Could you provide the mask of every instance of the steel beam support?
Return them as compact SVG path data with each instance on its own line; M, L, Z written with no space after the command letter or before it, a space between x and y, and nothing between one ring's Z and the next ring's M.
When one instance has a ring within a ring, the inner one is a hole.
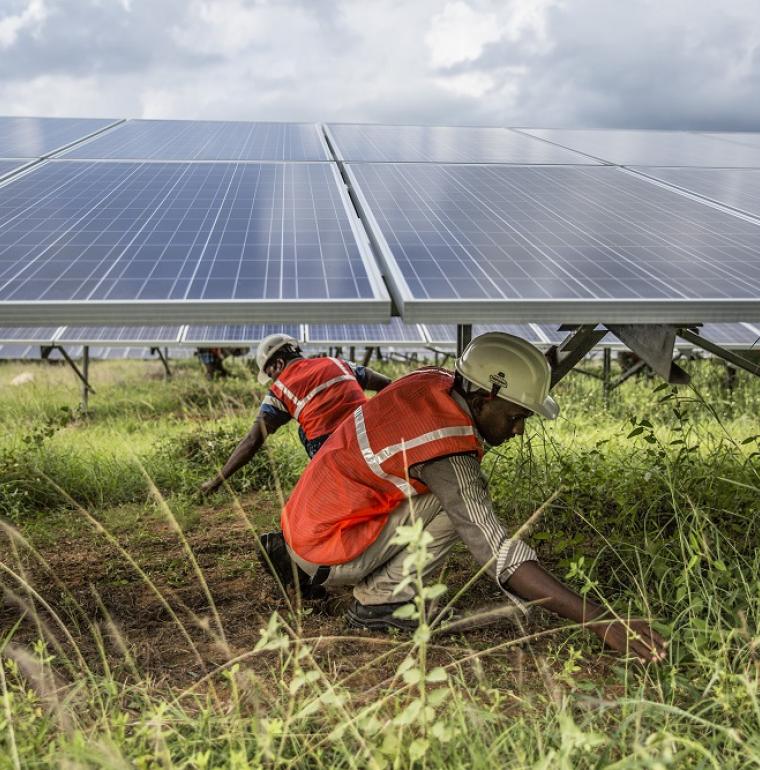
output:
M559 346L553 346L545 353L551 367L551 382L550 387L552 388L565 376L571 371L576 364L596 346L607 333L607 329L597 330L595 324L579 325Z
M603 400L605 408L609 408L609 401L611 389L611 349L608 347L603 347L603 369L602 376Z
M751 373L760 377L760 364L754 362L742 356L737 352L729 350L695 333L689 329L682 328L677 331L678 336L696 346L722 359L735 366Z
M90 390L89 381L89 345L83 346L82 371L82 377L83 381L82 386L82 397L81 404L83 413L87 414L88 410L89 394Z
M83 405L87 403L86 391L94 395L97 391L90 385L88 377L89 369L89 347L84 345L83 352L83 370L80 370L75 361L69 355L65 349L59 345L41 346L41 357L46 361L49 357L50 353L54 350L58 350L66 362L81 382L83 393Z
M152 347L150 350L151 355L156 355L161 362L164 368L164 379L167 380L171 379L172 373L168 361L168 348L162 351L160 347Z
M677 327L664 324L623 324L621 325L608 325L609 330L614 334L632 351L647 363L654 372L671 384L688 384L690 380L689 374L674 363L674 345Z

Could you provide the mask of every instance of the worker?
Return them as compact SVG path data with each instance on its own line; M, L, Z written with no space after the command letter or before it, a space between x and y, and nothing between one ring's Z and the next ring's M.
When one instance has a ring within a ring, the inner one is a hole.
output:
M223 362L225 356L222 348L207 348L201 347L197 349L196 354L201 362L204 366L206 379L210 381L219 378L225 378L229 376L229 371L224 367Z
M589 626L608 646L648 661L661 660L666 643L644 620L604 619L604 608L572 591L539 565L536 553L523 541L511 538L495 513L479 465L486 449L523 434L526 420L536 413L548 419L555 419L560 409L549 395L550 367L541 351L523 339L495 331L475 338L455 361L455 372L433 368L421 369L398 379L375 398L361 405L335 431L301 477L282 512L283 542L270 533L261 540L282 583L292 582L295 571L302 585L353 586L353 600L348 609L348 623L357 628L411 630L418 622L396 616L397 609L414 599L414 587L404 580L404 563L409 551L393 541L397 528L420 519L430 537L425 578L439 571L453 545L461 540L500 588L517 603L536 602L561 616L582 623L599 620Z
M201 486L201 494L208 494L216 490L223 482L251 460L269 436L294 418L299 424L299 437L309 457L313 457L342 420L367 401L363 389L379 391L391 383L389 378L368 368L337 358L305 358L296 339L286 334L272 334L263 339L257 348L256 361L259 368L258 383L270 386L250 431L237 446L220 472Z

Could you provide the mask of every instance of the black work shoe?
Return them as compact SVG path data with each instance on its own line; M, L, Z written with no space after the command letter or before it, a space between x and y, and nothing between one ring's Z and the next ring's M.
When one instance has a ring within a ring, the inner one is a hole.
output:
M302 598L307 599L323 599L326 595L326 589L321 585L312 585L310 577L296 564L292 560L287 549L282 531L267 532L260 536L260 542L261 546L268 556L268 561L262 553L261 549L257 549L256 554L259 561L266 572L279 580L283 587L287 589L295 584L295 579L297 579Z
M418 626L417 620L394 617L394 612L401 607L411 603L403 602L372 605L364 605L353 599L346 612L349 625L354 628L374 630L388 630L392 628L408 632L414 632Z

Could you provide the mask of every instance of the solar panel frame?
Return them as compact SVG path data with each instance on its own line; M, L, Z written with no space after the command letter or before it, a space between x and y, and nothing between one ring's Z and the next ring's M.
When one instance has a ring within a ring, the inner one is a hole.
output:
M14 158L45 158L65 150L79 143L92 138L124 122L124 119L102 118L68 118L0 116L0 156ZM88 123L101 123L98 127L92 126L92 130L87 131L83 134L69 134L61 144L50 144L39 152L27 152L28 148L17 148L18 152L8 151L8 145L3 143L2 131L4 126L11 122L17 122L31 124L36 121L40 130L46 125L53 126L56 122L61 129L67 124L75 125L84 121Z
M334 162L260 164L261 168L281 167L284 174L309 167L321 168L325 175L325 182L336 195L332 198L336 226L346 239L341 261L345 262L344 275L364 283L370 296L299 298L278 297L237 299L126 299L0 300L0 323L57 323L81 325L106 325L118 318L124 325L137 324L230 323L324 321L354 321L383 322L390 318L390 299L370 247L367 235L354 210L346 188ZM51 164L73 165L73 161L45 161L22 176L25 180ZM130 244L125 245L107 272L119 263L124 270L134 258L124 259ZM332 276L327 273L333 264L319 256L322 270L318 278L326 283ZM236 175L243 168L252 169L256 164L217 164L234 170L229 173ZM143 218L142 230L160 208L156 205ZM16 177L0 183L0 191L17 183L20 178ZM197 266L209 263L204 251L195 257ZM16 277L38 258L33 257L16 272ZM10 283L6 274L0 284L0 291ZM219 205L218 217L226 203L224 197ZM158 164L137 164L133 167L153 167ZM349 241L345 223L349 228L354 241ZM206 164L191 164L186 167L198 168ZM224 236L223 230L218 233L220 243ZM93 207L93 217L100 215ZM321 245L311 247L322 251ZM77 161L88 166L87 161ZM72 266L67 261L66 270Z
M521 128L518 131L613 165L636 166L760 167L760 147L744 144L730 143L696 131L669 131L646 129L567 129ZM592 137L601 142L607 142L607 147L592 143ZM613 138L618 142L618 146L609 143ZM671 147L663 146L672 143Z
M331 161L332 157L320 124L304 122L277 122L154 120L132 119L121 123L116 129L92 138L58 154L57 160L76 160L122 162L179 162L207 163L320 162ZM206 147L227 147L222 136L198 136L197 141L200 145L195 152L182 153L182 133L201 128L229 133L230 127L242 129L248 126L250 132L245 142L250 140L256 130L279 129L286 133L290 130L301 129L310 129L319 150L312 153L304 147L302 152L285 138L280 155L295 155L299 157L276 157L274 152L250 153L245 157L234 156L234 152L229 151L229 156L209 153ZM152 141L159 146L150 151L132 151L124 148L124 142L139 145L141 131L145 133L142 148ZM108 149L110 144L114 144L123 138L123 145ZM176 128L177 135L172 138L168 131ZM149 135L154 128L154 138Z
M425 344L427 339L422 328L418 324L405 325L400 318L394 316L389 324L306 324L306 336L305 343L310 345L321 344L378 347L382 346L403 347L418 347Z
M698 207L706 207L703 214L697 207L690 211L693 220L706 218L708 209L719 212L726 227L739 229L739 221L758 228L758 221L628 170L609 166L567 167L533 167L472 164L346 164L345 169L356 203L382 266L396 306L406 322L434 323L443 322L471 323L518 322L553 323L684 323L710 321L760 320L760 292L749 285L746 276L741 279L746 285L745 296L688 297L656 278L662 284L661 293L666 290L682 296L620 297L587 296L552 298L500 297L483 299L427 298L415 297L379 223L357 171L370 168L376 173L401 172L408 175L412 169L443 170L460 174L469 169L483 169L492 174L547 173L559 180L558 174L607 175L614 184L623 179L635 178L645 185L652 185L668 192L668 205L690 201ZM559 217L564 226L575 228L593 246L607 249L623 262L629 272L636 270L636 263L628 257L620 258L621 247L606 245L595 236L582 233L578 226ZM653 189L640 203L652 211L659 211ZM395 212L412 210L415 201L399 201L394 198ZM491 217L512 228L504 215L491 209ZM760 230L747 229L745 234L756 242L760 237ZM652 279L646 271L633 277L641 284ZM663 237L656 245L674 250L676 246ZM488 207L461 184L467 194L482 208ZM567 272L567 277L578 284L578 290L588 291L578 279ZM664 269L671 263L660 260L657 268ZM526 246L533 246L526 236L519 234ZM530 269L543 268L533 258ZM537 250L549 261L546 248ZM650 231L647 236L654 239L661 237ZM751 247L742 247L747 254L754 253ZM695 279L695 285L702 282L711 289L715 286ZM476 263L470 254L463 250L472 263ZM404 179L411 190L415 185ZM698 259L692 250L691 259ZM622 184L621 193L627 192Z
M0 158L0 181L9 178L19 172L26 167L36 163L38 159L28 158L22 158L12 159Z
M301 324L236 324L202 325L193 324L186 326L179 344L190 347L219 347L247 345L254 345L270 334L279 333L288 334L301 342L305 341L305 326Z
M599 161L521 132L501 127L427 126L414 126L344 123L324 124L324 130L337 160L341 162L388 163L505 164L599 165ZM350 147L350 140L345 137L341 148L340 131L361 131L399 132L395 148L377 146L376 150L364 153L364 157L344 148ZM398 146L398 142L403 142L403 133L408 131L425 132L430 134L425 143L435 146L438 133L438 143L443 141L450 142L450 146L424 154L418 148ZM466 147L466 139L475 137L479 132L486 145L488 136L504 140L504 146L498 150ZM515 148L511 157L508 146L510 142L525 144L525 150ZM447 133L455 135L446 137Z

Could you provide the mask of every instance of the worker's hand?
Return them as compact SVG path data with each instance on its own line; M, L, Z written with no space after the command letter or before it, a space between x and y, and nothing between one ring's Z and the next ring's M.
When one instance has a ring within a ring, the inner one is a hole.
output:
M219 477L215 477L209 480L208 480L201 485L198 491L199 497L206 497L210 495L214 492L220 487L222 481Z
M591 621L588 626L602 641L607 646L619 652L628 654L642 662L649 663L661 662L665 659L667 644L666 640L653 629L649 621L640 619L622 619L618 620Z

